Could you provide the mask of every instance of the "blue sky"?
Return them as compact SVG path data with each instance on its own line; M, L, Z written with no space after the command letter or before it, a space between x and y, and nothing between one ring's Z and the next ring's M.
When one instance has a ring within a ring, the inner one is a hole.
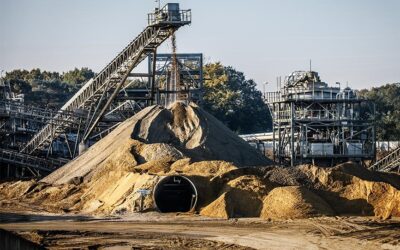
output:
M191 8L193 13L193 22L191 26L185 27L177 32L178 52L203 52L206 62L220 61L244 72L248 78L253 78L260 85L268 80L275 87L276 76L285 76L296 70L307 70L312 58L313 69L319 72L323 80L332 84L338 81L356 88L370 87L389 82L400 82L400 0L249 0L245 1L227 0L214 1L206 0L180 0L181 8ZM30 69L36 67L49 70L62 71L84 66L99 71L146 26L146 13L151 12L157 3L152 0L0 0L0 69L9 70L20 68ZM171 52L170 44L162 45L160 52Z

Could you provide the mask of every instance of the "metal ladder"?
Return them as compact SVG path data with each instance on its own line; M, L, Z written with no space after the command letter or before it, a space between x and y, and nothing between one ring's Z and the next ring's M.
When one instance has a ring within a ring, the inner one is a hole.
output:
M36 149L42 149L46 146L50 145L53 140L65 131L69 123L73 123L76 119L76 115L64 115L65 111L74 113L80 110L88 112L84 132L81 136L84 142L88 138L100 120L107 111L112 102L123 86L131 71L142 61L146 58L149 53L154 53L159 46L178 29L183 26L191 23L191 10L179 10L179 4L176 10L176 4L167 4L164 8L148 15L148 26L127 46L99 73L94 78L90 80L60 109L59 113L54 118L54 123L45 125L22 149L21 152L32 154ZM175 5L175 9L171 12L171 5ZM62 115L64 119L57 119Z
M376 162L368 168L371 170L385 172L395 171L400 172L400 147L398 147L392 152L388 155Z

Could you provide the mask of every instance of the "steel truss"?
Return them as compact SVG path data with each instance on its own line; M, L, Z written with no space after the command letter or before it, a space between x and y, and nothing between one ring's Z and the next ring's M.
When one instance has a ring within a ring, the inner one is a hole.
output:
M381 159L370 166L371 171L372 170L384 172L388 172L395 171L400 172L400 147L398 147L389 154Z
M162 105L167 106L177 100L189 102L190 101L200 103L202 98L203 78L203 55L200 53L179 53L175 55L176 58L180 81L178 86L174 85L172 69L172 61L174 57L172 54L157 54L156 60L154 62L153 57L149 57L148 66L150 74L155 76L154 88L156 103Z
M88 140L104 115L109 111L114 100L123 88L127 79L134 68L150 54L155 55L157 48L178 29L183 26L191 23L191 10L179 10L179 5L175 4L167 4L163 9L157 10L153 13L149 14L148 26L120 53L98 74L94 78L90 80L61 108L53 118L53 123L45 125L22 149L21 152L30 154L40 149L51 146L51 142L65 132L71 126L68 124L79 123L78 118L74 114L78 112L86 113L86 117L84 123L83 132L80 136L85 143Z

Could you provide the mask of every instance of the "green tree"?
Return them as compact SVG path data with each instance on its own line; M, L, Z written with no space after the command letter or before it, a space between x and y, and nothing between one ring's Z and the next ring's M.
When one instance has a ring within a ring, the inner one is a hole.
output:
M13 92L19 94L25 94L25 103L46 107L60 108L79 88L79 85L66 83L62 80L62 76L57 72L46 71L42 71L39 69L33 69L29 71L25 70L14 70L6 73L5 80L9 82ZM95 74L90 70L85 68L80 70L74 70L77 76L74 81L80 83Z
M219 63L212 63L204 66L204 78L206 79L204 85L204 108L219 119L235 132L240 133L249 133L264 132L271 129L271 117L267 107L263 101L261 92L256 89L256 83L252 80L247 80L242 72L240 72L231 67L226 67Z
M93 71L87 68L84 67L80 69L75 68L74 70L69 71L65 73L63 73L62 78L63 81L71 85L79 85L84 83L90 79L94 77L94 75L95 75Z
M25 70L12 70L14 71L6 72L4 79L4 80L8 81L6 80L25 80L23 81L27 80L27 77L29 73L29 71Z
M395 83L393 84L388 84L378 87L371 88L370 90L364 89L359 92L360 96L366 99L370 100L374 102L376 106L376 118L377 140L400 140L400 83Z

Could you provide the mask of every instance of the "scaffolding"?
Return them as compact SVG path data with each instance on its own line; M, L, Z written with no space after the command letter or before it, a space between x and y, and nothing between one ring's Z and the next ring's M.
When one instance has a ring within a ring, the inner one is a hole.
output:
M375 114L375 107L372 102L359 98L354 90L347 87L341 91L340 87L331 87L321 81L317 72L311 71L296 71L285 79L284 85L276 92L271 92L264 94L273 118L273 153L275 160L281 164L294 165L313 162L314 163L331 165L348 160L361 161L375 159L375 128L374 124Z

